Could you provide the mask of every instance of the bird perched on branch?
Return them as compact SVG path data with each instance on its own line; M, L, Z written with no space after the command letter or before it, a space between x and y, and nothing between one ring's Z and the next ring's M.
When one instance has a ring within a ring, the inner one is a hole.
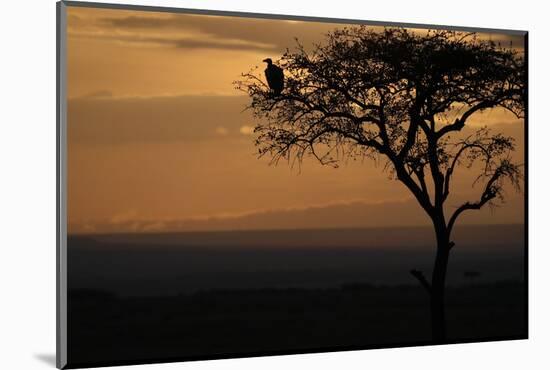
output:
M262 61L268 64L265 70L265 74L267 82L274 96L278 96L282 91L284 87L284 75L283 70L279 67L273 64L272 60L269 58L267 58Z

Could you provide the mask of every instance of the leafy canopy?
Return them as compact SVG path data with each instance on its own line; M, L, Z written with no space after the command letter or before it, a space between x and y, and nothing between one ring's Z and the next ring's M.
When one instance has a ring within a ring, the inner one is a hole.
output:
M255 129L259 154L271 157L275 163L283 159L293 162L302 160L304 156L313 156L322 164L335 166L344 158L384 157L392 175L406 185L430 216L438 215L449 193L452 176L458 166L472 167L476 161L482 164L477 180L484 184L480 198L473 202L466 202L456 210L449 220L449 230L461 212L503 200L503 185L506 180L519 187L521 176L520 165L512 162L511 153L515 148L513 138L493 133L485 127L466 138L455 135L462 130L474 113L499 107L510 111L519 117L523 117L525 102L525 69L523 56L511 47L505 48L493 42L480 40L476 34L442 30L414 32L401 28L388 28L378 32L364 26L353 26L328 33L324 43L309 51L298 42L294 51L288 50L277 63L285 72L285 90L275 97L257 72L252 70L234 84L251 97L249 108L260 122Z

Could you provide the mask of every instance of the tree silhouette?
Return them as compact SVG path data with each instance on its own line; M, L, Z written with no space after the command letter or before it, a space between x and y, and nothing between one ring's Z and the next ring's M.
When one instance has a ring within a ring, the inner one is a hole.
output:
M429 293L433 341L439 344L446 341L444 298L446 273L450 251L455 244L451 239L453 227L464 212L504 202L504 183L509 182L518 189L522 178L521 165L513 162L511 154L515 149L514 139L482 128L469 136L460 133L476 112L501 107L522 118L525 104L526 75L523 55L511 48L504 48L490 41L480 40L476 34L442 30L413 32L400 28L389 28L377 32L362 26L353 26L327 33L324 45L316 45L311 52L298 42L295 50L286 52L278 62L285 72L285 88L279 96L273 96L269 88L254 70L242 75L235 87L251 96L249 108L261 122L255 129L259 156L270 156L275 164L282 159L298 163L306 156L314 156L321 164L336 166L343 158L384 158L391 177L403 183L432 221L436 239L435 261L430 281L419 270L410 271ZM479 198L465 202L447 215L444 207L450 193L453 176L460 165L477 173L476 184L482 184Z

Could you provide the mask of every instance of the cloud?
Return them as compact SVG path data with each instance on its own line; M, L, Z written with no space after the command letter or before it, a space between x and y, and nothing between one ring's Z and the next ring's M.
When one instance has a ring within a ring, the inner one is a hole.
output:
M161 15L153 14L155 15L143 16L129 16L118 18L114 17L110 17L102 18L99 22L109 25L117 27L126 28L162 28L170 26L180 26L181 24L177 18L173 16L169 16Z
M238 39L214 39L207 37L181 37L170 35L145 36L142 34L136 34L128 33L124 34L116 33L111 34L94 32L76 32L71 34L71 37L106 40L111 41L130 43L138 45L169 46L174 48L189 49L214 49L237 50L250 50L273 51L277 48L275 45Z
M114 96L113 95L112 91L108 90L99 90L84 95L80 98L88 99L107 98L111 98Z
M127 211L116 214L111 217L110 222L113 224L124 224L130 222L132 222L138 218L138 214L137 214L136 210L127 210Z
M225 136L228 135L229 131L225 127L221 126L219 126L215 128L215 133L221 136Z
M237 137L244 122L251 122L251 113L242 111L248 102L247 98L243 96L168 96L146 97L109 97L104 93L95 93L84 97L69 100L68 105L69 139L71 143L102 145L115 145L131 143L145 143L206 140L222 136Z
M112 12L102 12L97 16L87 19L87 24L80 18L70 18L76 20L68 25L82 27L96 32L87 35L91 37L99 37L107 35L112 38L127 42L149 42L189 49L202 48L256 50L275 54L284 52L288 48L296 46L294 39L298 38L302 44L308 48L314 44L321 42L328 31L350 25L352 21L347 24L337 23L272 20L266 19L229 16L213 16L190 14L171 14L149 13L143 12L138 15L126 15L121 12L119 16ZM523 47L523 37L508 35L504 33L480 34L481 39L490 39L507 47L512 40L513 47ZM158 34L162 37L152 37L143 35ZM187 34L191 36L183 39L180 34ZM381 29L380 26L372 27Z
M242 109L250 102L246 96L198 95L137 97L114 97L107 91L99 91L80 98L70 99L68 104L69 138L73 143L106 144L115 144L145 142L167 142L193 140L201 140L223 136L253 135L254 126L249 122L255 122L250 112ZM470 135L478 126L487 125L507 135L522 138L523 120L518 120L510 113L500 108L472 116L472 121L462 132Z
M238 50L251 50L272 51L277 48L273 45L236 39L215 40L207 39L202 40L184 39L169 40L161 39L155 40L160 43L165 42L173 45L178 48L191 49L215 49Z
M116 221L99 222L94 225L94 229L101 233L126 232L171 232L204 231L303 229L334 228L395 227L420 226L431 226L430 221L415 201L410 199L378 202L354 201L345 201L299 208L292 208L250 211L239 214L223 214L207 217L179 220L174 219L164 220L128 219L124 222ZM517 195L508 199L507 203L495 211L487 207L479 211L467 213L460 219L460 224L523 224L524 206L522 195ZM72 233L86 233L85 229L73 224L70 228Z
M246 125L240 127L239 132L244 135L252 135L254 132L254 127Z
M139 15L121 16L113 16L117 13L103 11L87 17L79 17L75 15L69 20L69 36L102 39L122 42L163 45L187 49L197 49L201 48L233 50L254 50L274 55L284 52L285 48L296 46L294 39L296 36L307 45L320 41L324 34L335 27L335 24L315 22L286 22L278 20L272 20L237 17L230 17L183 14L175 14L143 13ZM79 14L86 11L79 9Z

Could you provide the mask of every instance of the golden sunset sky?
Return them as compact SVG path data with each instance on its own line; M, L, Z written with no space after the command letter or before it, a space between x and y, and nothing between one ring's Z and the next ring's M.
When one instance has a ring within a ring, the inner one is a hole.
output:
M257 159L252 129L256 123L248 112L242 112L248 99L231 84L241 75L257 65L263 71L262 59L269 57L276 61L287 48L294 48L296 36L305 46L323 42L324 33L345 25L328 23L273 20L152 12L68 7L68 209L69 233L95 233L141 231L199 230L420 225L429 223L401 183L389 179L382 169L384 163L345 163L337 169L322 166L312 160L306 160L300 168L291 168L284 164L269 167L269 158ZM485 125L516 138L518 146L517 160L523 161L523 122L502 109L476 115L467 131ZM467 214L462 223L523 223L523 195L510 191L508 204L500 208ZM471 187L472 175L461 171L455 176L454 197L448 202L451 208L459 205L461 200L475 200L476 189ZM482 34L482 36L523 49L523 39L502 34Z

